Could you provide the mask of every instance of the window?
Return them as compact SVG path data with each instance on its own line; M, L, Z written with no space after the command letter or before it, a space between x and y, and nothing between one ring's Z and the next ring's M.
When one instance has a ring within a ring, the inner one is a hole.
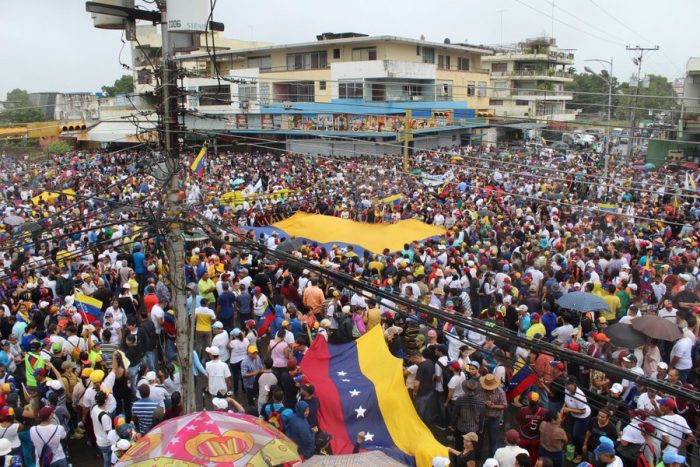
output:
M435 49L433 48L424 47L423 50L423 63L435 63Z
M141 69L137 71L137 83L141 85L152 84L152 79L153 77L151 69Z
M333 59L340 59L340 52L341 52L339 48L335 48L334 50L333 48Z
M443 69L450 69L451 67L451 63L450 56L439 55L438 58L438 68Z
M453 85L452 81L443 81L438 83L437 82L436 96L438 101L448 101L452 100L452 93Z
M420 56L419 55L421 54L421 47L422 46L418 45L416 47L416 55Z
M319 81L319 89L322 90L326 90L326 81Z
M248 68L258 68L261 70L271 70L271 56L259 56L257 57L248 57L247 64Z
M198 91L200 96L199 100L200 106L221 106L230 105L231 101L231 94L230 85L226 85L200 86Z
M473 97L475 94L475 82L471 81L469 81L467 85L467 96L469 97Z
M402 90L404 97L407 97L422 96L422 87L419 85L403 85Z
M249 101L257 101L257 84L239 84L238 90L239 94L238 98L240 102Z
M470 69L470 61L468 58L462 57L458 57L458 69L462 71L469 71Z
M507 84L506 81L494 81L493 84L495 89L505 89L507 88Z
M320 51L318 52L287 54L287 70L316 69L327 67L327 51Z
M199 97L197 93L197 88L195 87L188 87L187 90L187 103L190 108L196 108L199 104Z
M363 83L360 81L339 81L339 98L344 99L363 99Z
M481 81L478 84L477 93L477 97L486 97L487 82Z
M374 83L371 88L372 90L372 101L385 101L386 99L386 93L385 86L384 84L380 84Z
M302 82L293 82L281 84L275 84L275 88L277 95L276 97L278 101L301 102L314 102L314 81L304 81Z
M525 100L515 100L515 105L518 106L527 106L529 103L529 101Z
M352 61L361 61L376 60L377 56L376 47L368 47L364 48L352 48Z
M489 105L496 106L502 106L504 102L503 100L491 99L490 98Z
M497 72L502 73L507 71L507 63L501 62L497 63L492 63L491 70L492 68L492 72Z

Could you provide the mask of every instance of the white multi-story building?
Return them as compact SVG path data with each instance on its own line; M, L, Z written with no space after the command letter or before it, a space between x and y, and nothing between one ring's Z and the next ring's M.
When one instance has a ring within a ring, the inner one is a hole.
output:
M517 119L526 118L544 122L551 121L569 121L575 119L576 111L566 109L566 102L572 100L573 94L564 90L564 84L573 81L573 74L566 69L574 64L574 54L567 51L558 49L554 38L541 37L526 40L513 49L498 51L495 55L482 57L482 63L490 69L491 74L490 105L496 111L496 116L506 119Z

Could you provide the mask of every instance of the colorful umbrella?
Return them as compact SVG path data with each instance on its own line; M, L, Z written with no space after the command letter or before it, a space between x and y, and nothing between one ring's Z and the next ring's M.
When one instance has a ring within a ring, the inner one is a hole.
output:
M301 461L295 443L273 427L258 418L247 415L213 411L203 411L182 416L163 422L137 441L122 457L117 465L146 467L165 466L204 466L219 467L235 465L256 466L266 466Z

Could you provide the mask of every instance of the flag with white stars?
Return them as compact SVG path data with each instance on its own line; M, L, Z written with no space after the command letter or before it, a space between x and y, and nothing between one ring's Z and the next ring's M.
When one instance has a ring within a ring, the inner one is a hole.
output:
M331 446L335 454L348 454L352 452L359 431L365 433L362 450L380 449L390 456L410 465L431 465L431 459L436 456L447 456L447 448L440 444L418 416L405 386L401 361L389 353L381 328L377 326L354 342L336 345L329 344L325 338L317 338L305 356L301 365L303 373L315 386L315 393L320 400L319 421L320 428L333 436Z

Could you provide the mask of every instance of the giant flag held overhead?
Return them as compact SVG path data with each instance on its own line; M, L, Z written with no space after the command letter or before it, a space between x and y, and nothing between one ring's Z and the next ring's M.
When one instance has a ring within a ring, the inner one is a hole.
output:
M203 146L191 165L191 169L195 175L200 176L204 174L206 160L207 146Z
M82 293L75 293L74 298L74 305L84 318L90 323L100 318L103 302L99 300Z
M355 341L339 345L328 344L325 338L319 336L305 355L301 365L303 373L316 387L315 392L320 399L319 422L320 428L333 436L331 443L334 454L351 454L357 434L362 430L367 434L360 449L380 449L402 461L421 466L430 466L434 456L448 456L448 449L438 442L417 414L405 386L401 360L393 356L388 350L381 327L377 326Z

